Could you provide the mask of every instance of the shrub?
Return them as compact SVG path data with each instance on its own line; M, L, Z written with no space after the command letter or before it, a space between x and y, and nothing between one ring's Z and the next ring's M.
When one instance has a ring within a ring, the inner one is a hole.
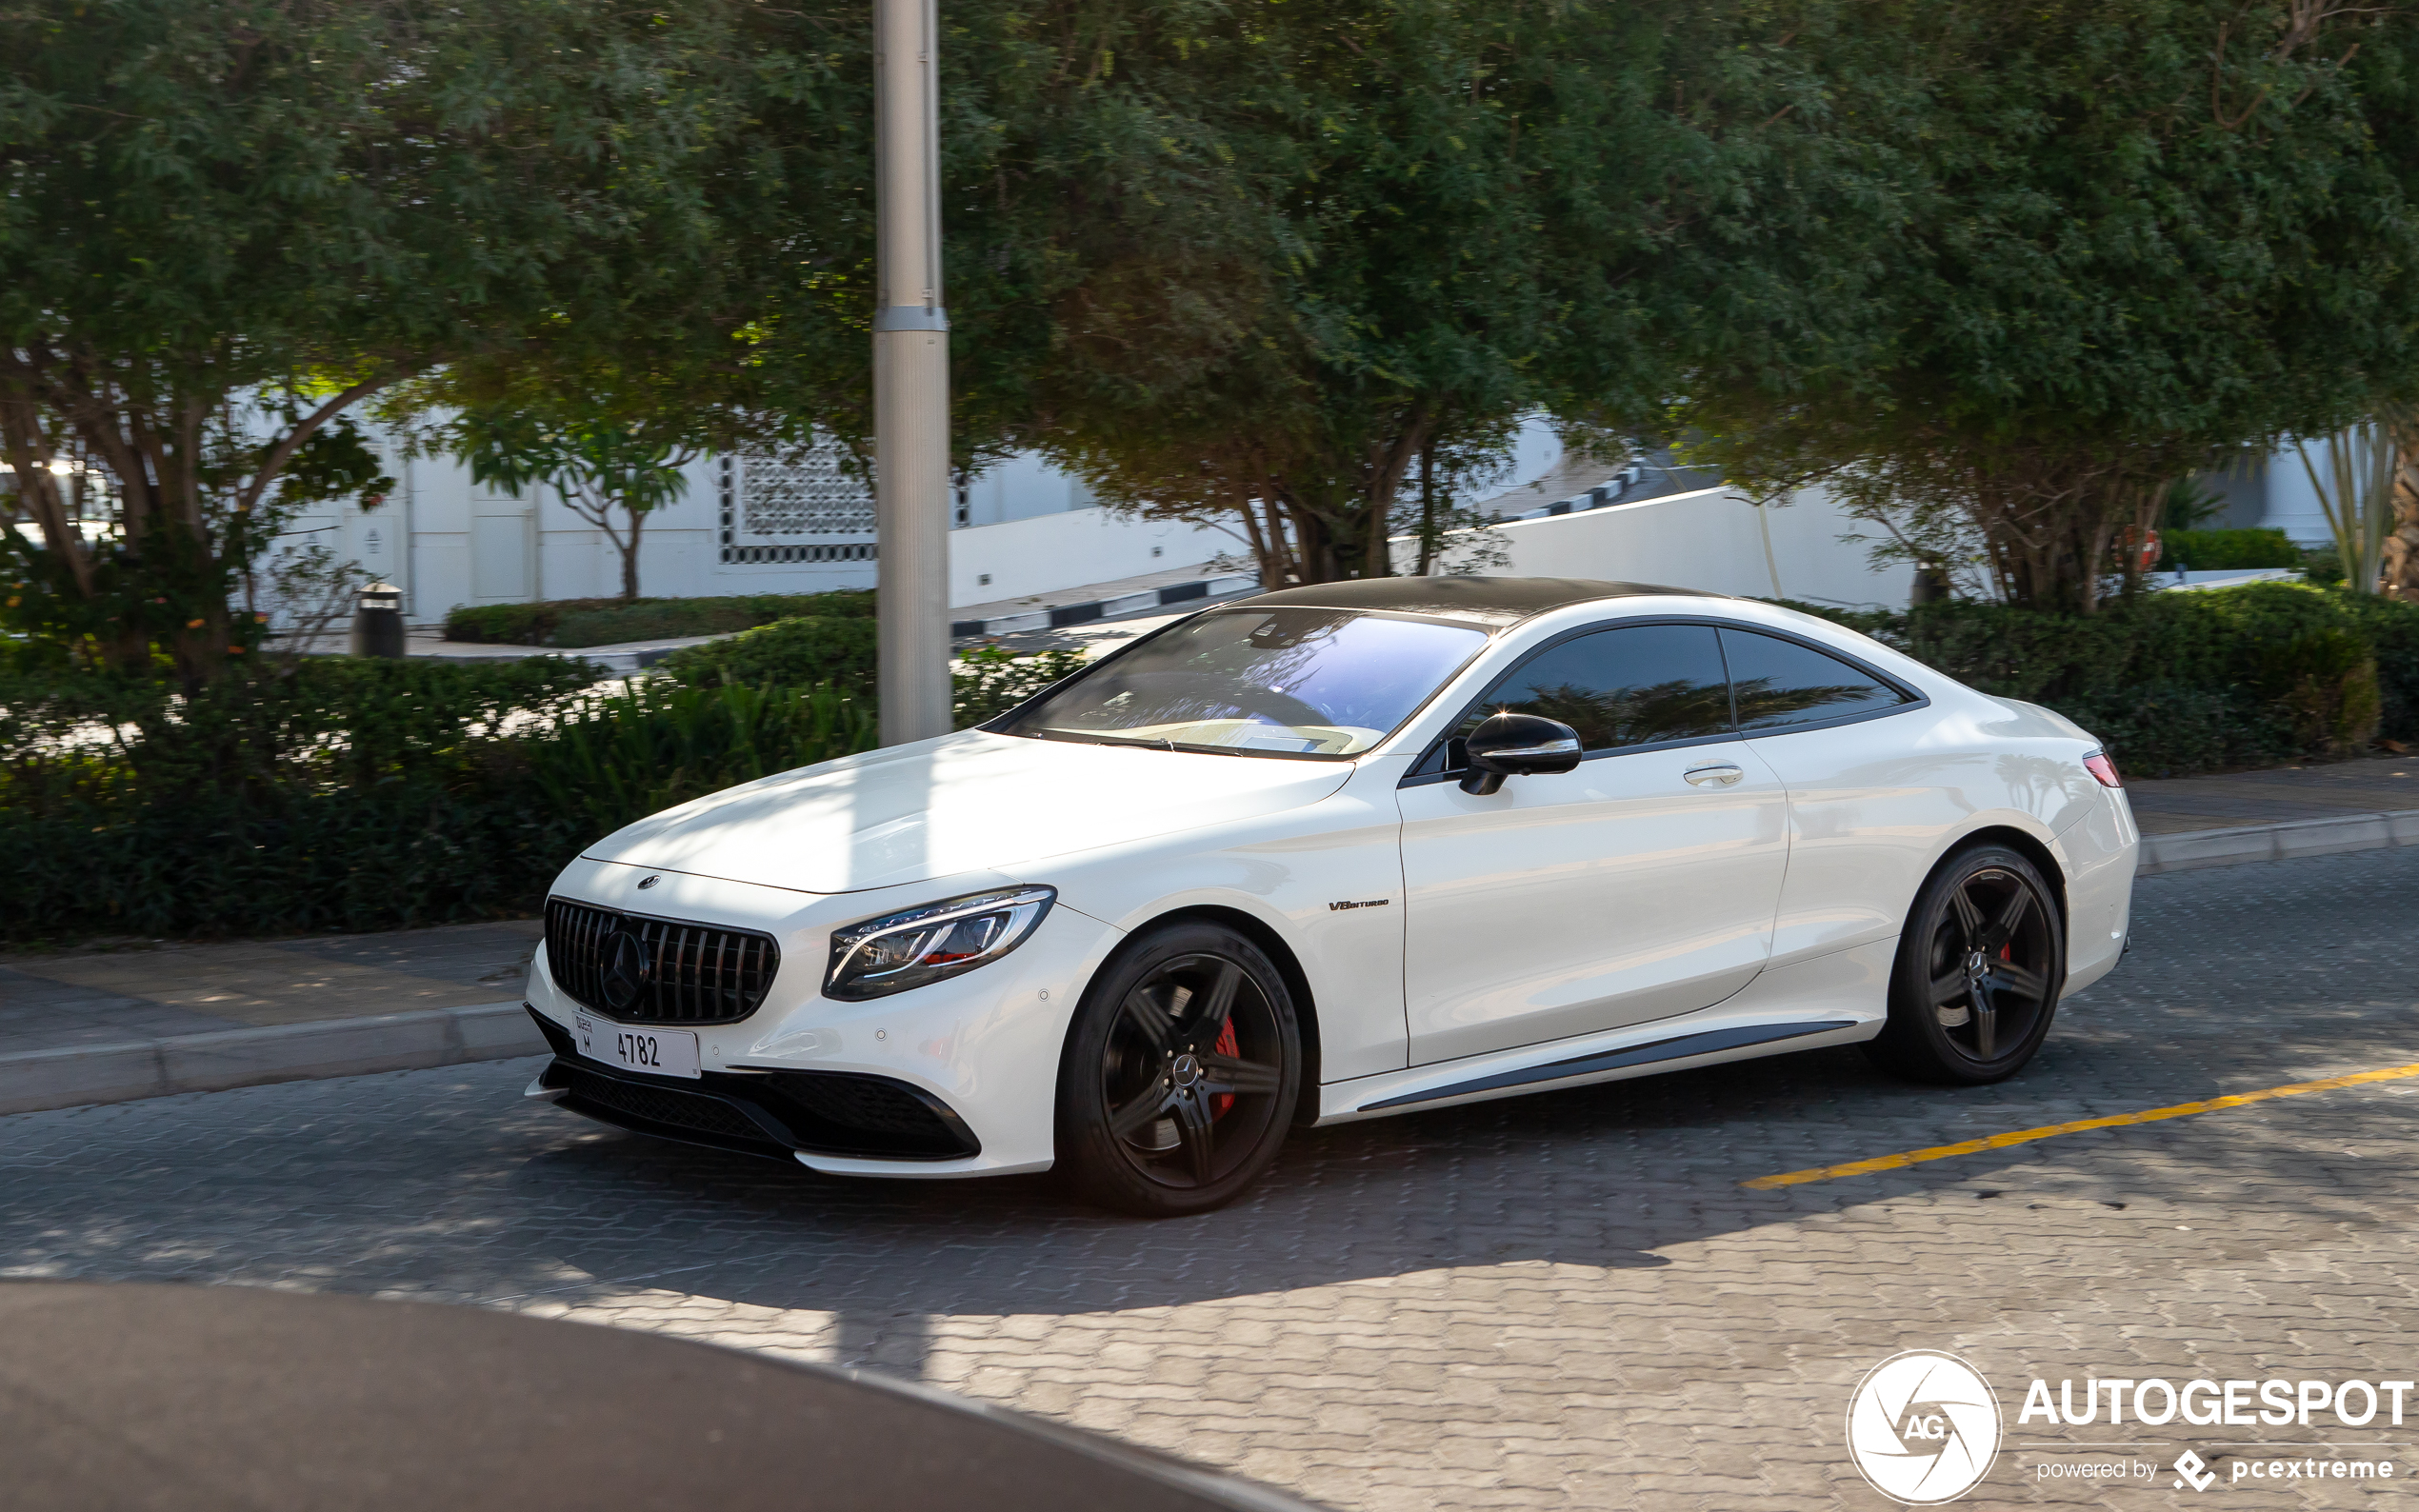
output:
M624 600L590 599L455 607L446 617L446 636L456 641L575 648L632 641L734 633L790 617L870 619L875 595L866 590L842 590L818 594Z
M692 686L827 684L868 697L872 694L876 666L876 628L872 619L810 616L783 619L719 641L680 649L657 665L660 672Z
M286 673L265 666L185 698L160 683L97 678L0 682L0 843L13 862L0 876L0 939L21 943L114 935L228 935L402 927L535 911L557 870L595 838L662 808L744 782L873 747L878 726L870 698L871 621L823 618L788 621L730 643L741 650L701 663L716 676L648 678L621 692L590 689L594 667L568 657L506 663L307 659ZM1003 711L1082 664L1070 651L1019 658L990 648L957 678L960 726ZM801 686L851 657L852 683Z
M2171 571L2180 567L2193 570L2247 569L2303 567L2306 554L2280 529L2245 528L2202 530L2181 529L2163 532L2159 570Z
M959 668L953 676L954 715L957 727L967 728L989 722L1082 668L1088 661L1079 651L1049 650L1035 655L1017 656L997 646L977 648L958 657Z
M582 816L592 833L604 834L651 813L739 784L875 747L878 728L871 704L827 686L800 688L733 685L701 688L649 679L619 694L580 700L547 730L515 744L548 809L558 814Z
M2069 616L1981 603L1949 602L1889 617L1869 632L1981 690L2025 699L2057 709L2105 739L2123 766L2143 775L2166 775L2354 750L2378 731L2403 739L2419 730L2419 605L2350 595L2304 584L2269 583L2216 591L2147 593L2116 602L2093 616Z
M651 686L611 695L581 690L591 670L559 658L508 664L306 660L290 678L261 675L182 701L152 686L96 682L0 691L0 840L13 862L0 876L0 939L58 941L98 934L231 934L396 927L533 912L556 871L597 836L673 803L764 775L871 747L875 729L870 707L835 690Z
M2364 749L2378 732L2380 704L2376 657L2365 639L2351 628L2321 628L2259 652L2253 664L2255 685L2289 724L2294 743L2311 753L2337 754Z

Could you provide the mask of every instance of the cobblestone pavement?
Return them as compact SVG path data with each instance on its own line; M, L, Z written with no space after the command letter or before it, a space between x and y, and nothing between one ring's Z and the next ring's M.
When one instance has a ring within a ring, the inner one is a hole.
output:
M0 1119L0 1274L233 1282L470 1302L663 1331L894 1372L1213 1462L1342 1507L1883 1507L1848 1461L1842 1417L1854 1382L1901 1348L1954 1349L1997 1385L2010 1445L1965 1506L2187 1500L2165 1466L2189 1444L2230 1478L2235 1458L2291 1452L2222 1440L2227 1433L2394 1461L2395 1482L2249 1480L2212 1491L2235 1507L2382 1504L2419 1470L2419 1401L2405 1427L2054 1427L2014 1419L2029 1379L2419 1379L2419 1264L2411 1247L2419 1081L2388 1082L1814 1184L1749 1192L1745 1178L2419 1060L2417 851L2400 850L2155 876L2138 888L2137 947L2118 975L2070 1005L2035 1067L2004 1086L1952 1092L1896 1084L1847 1049L1307 1133L1248 1203L1204 1219L1144 1224L1068 1207L1045 1181L853 1183L612 1133L516 1097L534 1063L508 1063L170 1099ZM2042 1476L2044 1465L2155 1461L2158 1476L2121 1487Z

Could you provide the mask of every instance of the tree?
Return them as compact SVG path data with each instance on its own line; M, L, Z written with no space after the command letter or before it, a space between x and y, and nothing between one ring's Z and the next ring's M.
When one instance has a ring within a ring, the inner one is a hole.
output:
M1875 9L1829 79L1843 148L1871 154L1900 210L1869 246L1872 339L1842 360L1782 367L1716 360L1693 374L1677 415L1699 434L1695 451L1760 493L1824 477L1922 551L1949 531L1976 541L1995 591L2022 604L2089 613L2178 477L2287 434L2326 435L2419 383L2419 211L2414 211L2413 27L2400 10L2321 0L2031 0L1959 7L1903 5Z
M1483 472L1527 414L1553 414L1572 443L1612 451L1641 420L1653 425L1705 347L1750 362L1775 344L1840 328L1855 280L1799 276L1825 223L1844 216L1857 164L1827 158L1826 101L1766 7L1673 3L1603 8L1441 0L1361 0L1337 6L1237 6L1174 59L1129 50L1116 65L1127 77L1189 70L1191 93L1167 88L1232 169L1224 221L1173 228L1201 246L1249 246L1228 301L1233 337L1177 365L1141 328L1152 311L1109 300L1067 311L1035 437L1075 464L1105 498L1155 514L1238 523L1270 585L1390 573L1389 535L1435 535L1432 497L1405 498L1418 458L1432 451Z
M129 670L164 652L189 684L208 680L256 644L257 627L230 613L230 588L274 531L284 480L352 406L436 365L564 338L716 290L718 218L694 175L725 123L744 115L725 59L734 4L631 13L590 1L481 0L451 7L387 0L29 0L0 18L0 446L42 542L20 552L21 610ZM68 517L49 465L69 458L105 469L117 495L115 537L90 543Z
M586 416L560 421L531 408L473 413L459 417L447 429L450 445L469 465L476 481L502 487L516 497L536 483L554 487L573 512L605 534L621 558L621 596L627 601L639 598L640 545L646 515L684 494L689 481L683 468L698 455L698 448L640 424Z

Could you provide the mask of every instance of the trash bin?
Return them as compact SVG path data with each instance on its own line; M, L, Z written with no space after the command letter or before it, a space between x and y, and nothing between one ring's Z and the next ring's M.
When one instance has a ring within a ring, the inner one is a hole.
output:
M401 590L384 582L371 584L361 591L351 631L350 653L356 657L404 658L406 649Z

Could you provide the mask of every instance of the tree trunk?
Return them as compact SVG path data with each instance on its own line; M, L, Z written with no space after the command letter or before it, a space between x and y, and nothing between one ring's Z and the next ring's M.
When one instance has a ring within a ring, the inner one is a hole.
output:
M1429 576L1434 562L1437 540L1433 437L1423 443L1421 449L1421 514L1416 576Z
M622 585L622 600L627 603L635 601L639 596L639 554L644 513L637 510L625 510L629 517L629 528L626 541L615 543L621 547Z

